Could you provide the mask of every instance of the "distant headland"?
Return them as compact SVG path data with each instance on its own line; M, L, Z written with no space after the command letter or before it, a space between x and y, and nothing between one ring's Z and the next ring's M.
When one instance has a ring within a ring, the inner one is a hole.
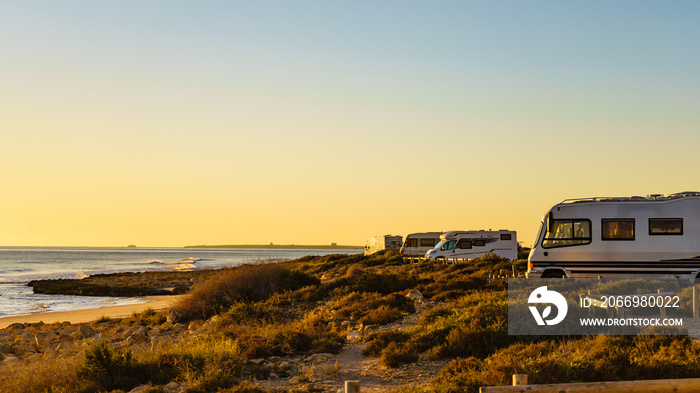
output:
M270 243L265 245L253 245L249 244L235 245L189 245L184 248L255 248L278 249L363 249L363 246L339 245L335 243L331 243L330 245L317 245L277 244Z

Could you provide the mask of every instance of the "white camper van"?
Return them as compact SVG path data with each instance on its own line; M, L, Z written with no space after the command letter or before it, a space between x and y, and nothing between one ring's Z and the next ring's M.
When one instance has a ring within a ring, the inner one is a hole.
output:
M452 231L444 233L440 238L441 240L433 249L428 251L425 256L427 260L465 260L480 257L486 254L494 254L513 261L517 260L517 254L518 248L516 236L516 232L507 230L491 231L478 230L480 231Z
M370 255L379 251L386 249L400 249L402 242L402 236L385 235L383 236L375 236L368 239L366 243L365 248L364 255Z
M617 276L622 277L642 277L651 275L658 278L684 278L695 279L700 271L700 192L684 192L667 196L651 195L646 197L592 198L566 200L556 205L544 216L528 259L528 277L540 278Z
M444 232L425 232L423 233L412 233L407 236L400 250L403 255L410 258L421 258L425 256L426 252L435 247L440 241L440 237Z

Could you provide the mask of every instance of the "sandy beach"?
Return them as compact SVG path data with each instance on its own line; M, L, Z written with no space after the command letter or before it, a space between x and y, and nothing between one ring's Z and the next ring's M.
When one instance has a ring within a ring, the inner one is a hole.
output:
M138 313L151 308L155 310L161 310L169 307L180 299L182 295L176 296L155 296L145 297L145 302L136 304L112 306L93 309L66 311L48 312L26 315L16 316L12 316L0 318L0 330L14 323L34 323L38 322L51 323L57 323L64 322L77 323L90 322L105 316L112 318L127 317L132 315L132 313Z

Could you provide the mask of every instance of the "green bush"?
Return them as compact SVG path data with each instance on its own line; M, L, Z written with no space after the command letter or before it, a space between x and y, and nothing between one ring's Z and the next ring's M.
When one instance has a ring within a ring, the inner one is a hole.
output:
M419 324L423 325L427 325L435 322L436 320L452 315L454 311L453 311L452 307L446 306L437 306L425 311L420 318Z
M132 313L132 316L121 320L120 324L127 325L141 325L151 327L157 326L163 324L167 319L166 312L162 311L158 312L151 308L149 308L139 313ZM109 321L109 318L106 320Z
M472 357L483 358L489 355L497 348L507 345L510 341L507 331L489 328L480 328L471 325L467 326L456 326L450 329L445 340L445 343L431 348L431 357L438 358L461 357Z
M401 346L394 342L392 342L383 350L380 359L380 363L384 366L394 368L406 363L413 363L419 359L419 355L415 348L408 346Z
M80 378L97 383L106 390L122 389L129 390L137 385L142 374L133 358L132 353L128 350L117 350L110 344L104 341L99 341L89 346L85 352L84 362L77 367L77 374Z
M245 359L250 359L273 356L284 356L298 353L309 354L326 352L331 353L336 353L340 351L344 343L344 338L338 334L326 331L322 327L311 325L306 320L290 324L266 325L264 329L250 326L234 325L228 326L223 330L223 334L235 341Z
M432 387L435 392L444 393L473 393L478 392L480 387L488 385L482 379L480 373L483 363L476 358L470 357L471 358L458 359L451 362L441 370L439 375L435 380ZM504 383L494 384L494 386L508 385Z
M385 296L377 293L357 292L353 292L335 301L332 306L336 310L335 317L341 319L357 320L361 322L365 325L382 325L396 321L405 313L411 313L415 311L413 301L397 293L390 294Z
M382 352L389 344L396 343L406 343L411 337L407 332L389 331L387 332L379 332L371 334L368 338L368 345L361 351L362 355L367 356L376 357L380 356Z
M193 380L191 385L184 391L187 393L204 393L220 391L221 388L229 388L237 384L238 382L236 378L231 371L223 368L212 368L203 371L197 378Z
M219 277L203 283L194 288L190 295L181 301L176 307L184 310L194 317L207 318L227 310L233 305L242 301L252 302L265 300L273 294L295 290L310 285L317 285L320 281L314 277L299 271L292 271L289 267L282 264L268 263L256 265L245 265L222 271Z
M270 298L263 302L234 302L227 311L221 314L223 324L258 324L281 323L291 318L286 310L289 305L288 302L283 301L274 295Z
M390 273L383 273L372 270L362 270L350 276L339 278L329 285L329 290L334 288L347 287L349 291L362 292L374 292L384 294L388 294L402 291L412 288L416 285L416 281L415 277Z
M403 259L403 255L397 250L384 250L368 256L362 262L364 266L380 266L378 265L387 266L401 265L404 263Z

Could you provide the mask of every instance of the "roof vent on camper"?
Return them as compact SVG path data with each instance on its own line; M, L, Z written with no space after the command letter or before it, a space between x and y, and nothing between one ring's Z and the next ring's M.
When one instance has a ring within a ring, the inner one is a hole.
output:
M658 198L664 196L661 194L649 194L648 197L649 198L653 200L657 200Z

